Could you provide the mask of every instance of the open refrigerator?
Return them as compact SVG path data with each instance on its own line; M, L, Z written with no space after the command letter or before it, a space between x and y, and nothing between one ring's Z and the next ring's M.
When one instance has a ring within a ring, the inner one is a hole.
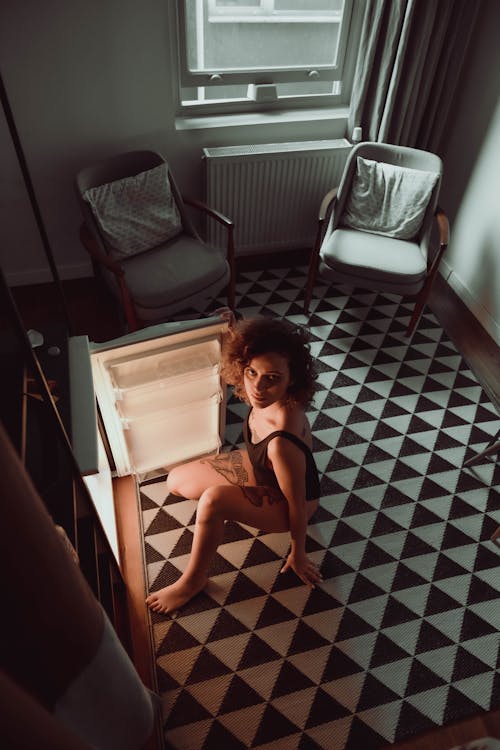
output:
M113 476L133 475L138 483L164 475L175 465L219 451L224 441L226 394L220 371L223 334L228 330L228 322L218 315L208 318L155 325L104 343L91 343L87 336L71 336L68 345L71 400L71 427L73 448L77 462L117 561L119 557L112 483Z

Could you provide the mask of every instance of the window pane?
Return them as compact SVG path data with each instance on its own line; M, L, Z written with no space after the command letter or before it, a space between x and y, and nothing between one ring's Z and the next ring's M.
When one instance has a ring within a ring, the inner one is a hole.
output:
M332 66L336 64L343 0L262 0L258 4L243 0L234 3L194 0L186 0L187 58L189 71L198 72L222 72L232 70L239 71L284 68Z

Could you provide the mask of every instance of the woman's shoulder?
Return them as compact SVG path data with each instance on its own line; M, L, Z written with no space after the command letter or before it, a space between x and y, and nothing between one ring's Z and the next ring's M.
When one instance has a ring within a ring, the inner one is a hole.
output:
M283 414L284 420L284 424L289 428L299 428L303 425L308 422L306 414L304 408L299 404L295 404L291 407L285 409Z
M298 405L291 409L287 409L279 421L279 426L275 427L277 432L281 431L291 433L304 442L309 445L311 441L311 429L306 415L304 409Z

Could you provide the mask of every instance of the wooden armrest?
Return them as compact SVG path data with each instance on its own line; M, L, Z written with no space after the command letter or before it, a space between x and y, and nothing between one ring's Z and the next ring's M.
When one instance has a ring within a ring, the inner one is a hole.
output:
M182 196L186 205L189 205L203 211L222 224L229 228L230 227L234 226L234 222L230 219L221 213L210 207L204 203L196 199Z
M428 261L428 269L427 273L430 278L433 278L443 255L448 246L449 238L449 220L443 210L438 206L435 212L435 218L438 226L439 242L439 248L431 262L430 255Z
M439 241L441 247L447 247L449 240L449 222L448 218L442 209L438 206L436 209L435 216L438 227L439 235Z
M79 232L81 241L91 257L100 264L103 265L111 271L117 276L124 276L124 271L120 264L110 258L102 249L94 236L89 229L87 225L83 223L80 228L80 232Z
M338 187L335 187L326 194L322 201L320 206L318 218L320 222L324 221L327 213L330 206L336 198L338 191Z

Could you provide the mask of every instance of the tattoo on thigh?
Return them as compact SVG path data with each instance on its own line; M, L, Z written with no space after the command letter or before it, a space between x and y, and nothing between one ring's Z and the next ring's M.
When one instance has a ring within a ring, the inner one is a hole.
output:
M242 486L241 489L246 499L253 505L257 507L262 507L265 501L270 505L284 501L284 498L280 491L276 489L268 487Z
M235 450L228 453L219 454L209 459L202 459L200 463L205 463L211 466L216 472L220 474L228 481L232 484L243 486L249 480L248 473L243 464L243 458L240 450Z

